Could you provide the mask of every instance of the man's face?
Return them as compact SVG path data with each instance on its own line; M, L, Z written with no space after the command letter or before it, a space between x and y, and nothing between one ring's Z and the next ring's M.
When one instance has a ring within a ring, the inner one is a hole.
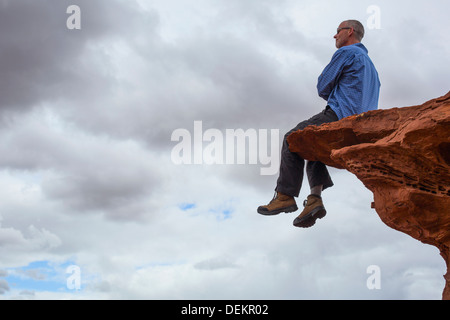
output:
M350 36L349 31L352 31L352 28L349 28L345 23L341 23L338 28L337 31L336 35L334 37L336 40L336 46L338 49L344 46L348 43Z

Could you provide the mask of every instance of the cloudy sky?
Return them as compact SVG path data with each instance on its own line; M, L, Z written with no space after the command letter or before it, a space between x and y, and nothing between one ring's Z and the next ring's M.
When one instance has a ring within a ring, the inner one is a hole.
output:
M296 214L265 217L256 214L256 208L272 199L277 174L261 175L261 168L268 167L260 148L276 148L284 133L304 119L322 110L326 103L316 93L317 78L335 51L333 35L341 20L358 19L367 27L364 42L379 72L382 85L380 108L416 105L449 92L449 44L448 15L450 4L445 0L418 1L216 0L0 0L0 299L441 299L446 266L437 249L387 227L370 207L373 196L350 172L331 169L335 186L324 193L328 216L306 231L291 226ZM256 162L208 164L207 154L227 156L226 133L234 128L257 132L258 144L246 148L259 151ZM180 153L174 151L183 142L183 156L200 155L201 164L178 163ZM369 290L370 265L380 269L380 288ZM223 138L222 145L201 138L206 131ZM309 191L305 183L298 201L300 206ZM78 21L75 11L66 12L70 5L77 5L81 13ZM174 139L173 132L184 132L184 139ZM200 153L213 145L216 153ZM71 29L77 22L82 29Z

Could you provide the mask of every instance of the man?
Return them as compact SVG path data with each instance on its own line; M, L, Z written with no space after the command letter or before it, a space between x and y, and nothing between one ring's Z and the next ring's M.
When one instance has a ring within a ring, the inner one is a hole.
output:
M280 170L274 197L268 205L260 206L257 211L263 215L276 215L282 212L288 213L298 210L294 197L298 197L303 179L304 161L298 154L290 152L287 138L292 132L303 129L310 125L318 125L339 120L350 115L359 114L371 110L377 109L379 96L380 84L377 71L368 55L368 51L361 42L364 35L364 26L357 20L348 20L340 23L335 36L337 49L330 62L319 77L317 87L319 96L327 101L327 106L322 112L299 124L285 135L281 153ZM310 194L304 202L304 210L293 222L294 226L306 228L315 224L316 219L325 217L326 213L321 196L322 191L334 185L326 167L323 163L315 161L308 161L306 168L307 175L311 190Z

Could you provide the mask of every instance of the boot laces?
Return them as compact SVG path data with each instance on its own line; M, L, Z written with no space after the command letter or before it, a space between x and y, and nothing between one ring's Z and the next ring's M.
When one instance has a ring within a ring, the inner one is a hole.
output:
M278 196L278 192L276 190L273 197L273 199L268 203L270 204L274 202Z

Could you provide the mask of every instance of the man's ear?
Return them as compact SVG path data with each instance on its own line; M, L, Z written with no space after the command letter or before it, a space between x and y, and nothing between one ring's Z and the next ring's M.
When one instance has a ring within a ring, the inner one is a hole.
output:
M348 32L349 36L355 35L354 34L354 28L350 28L349 30L348 28Z

